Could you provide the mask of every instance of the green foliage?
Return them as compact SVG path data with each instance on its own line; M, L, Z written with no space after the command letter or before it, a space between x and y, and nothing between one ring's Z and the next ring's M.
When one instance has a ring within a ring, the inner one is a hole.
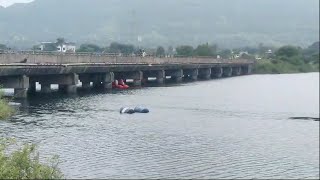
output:
M0 44L0 50L4 50L7 49L6 45L2 44Z
M2 98L2 92L0 92L0 120L5 119L11 116L14 112L14 110L8 105L7 101Z
M117 53L130 54L135 52L135 47L133 45L127 44L123 44L115 42L114 42L112 43L111 43L109 48L108 51L110 53Z
M171 45L170 47L169 45L167 53L170 55L173 55L174 53L174 49Z
M60 179L64 177L58 168L58 158L54 157L49 161L49 165L41 163L39 159L39 154L36 149L36 145L30 145L26 144L20 149L11 152L8 156L8 152L10 152L9 146L12 145L18 146L12 141L0 139L0 179Z
M221 57L222 58L227 59L231 58L232 54L232 51L229 49L225 49L221 51L220 50L219 54Z
M178 56L184 56L189 57L193 56L194 48L192 46L184 45L182 46L180 46L176 48L176 51Z
M57 38L56 43L56 45L61 45L65 43L65 39L61 37L59 38Z
M318 65L314 65L302 63L303 64L297 65L293 64L286 61L284 61L275 59L273 60L258 60L256 64L254 69L254 73L261 74L271 74L288 73L292 73L311 72L319 72L319 67Z
M312 44L312 45L307 48L303 50L303 55L305 59L305 61L306 63L319 64L319 44L320 42L319 41Z
M156 56L159 57L164 57L165 55L165 49L161 46L159 46L156 51Z
M95 52L102 52L103 50L103 48L102 48L97 45L93 44L82 44L78 50L77 48L77 52L88 52L92 53Z
M288 58L301 55L300 49L296 47L288 45L289 46L284 46L280 48L276 51L276 55L280 57L282 56L283 57L290 57Z
M252 55L246 54L245 53L240 56L242 57L240 58L249 60L253 60L256 58Z
M259 60L256 65L255 72L258 73L289 73L312 72L319 72L319 54L315 54L311 55L310 54L319 52L317 51L319 50L313 51L315 50L310 50L310 47L306 49L302 50L301 48L292 46L283 46L276 51L275 55L276 56L269 60ZM311 46L314 46L315 42L314 44ZM317 48L312 47L315 49Z
M49 43L45 45L43 50L46 51L57 51L57 45L54 43Z
M215 45L211 46L207 43L205 44L199 45L194 51L194 55L197 56L216 56L217 50L217 46Z

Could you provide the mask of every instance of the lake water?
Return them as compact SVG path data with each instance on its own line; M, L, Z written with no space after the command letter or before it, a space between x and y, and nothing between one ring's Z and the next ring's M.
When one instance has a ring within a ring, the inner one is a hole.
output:
M54 93L50 95L39 95L23 102L17 114L8 121L0 121L0 137L15 137L18 141L37 143L42 156L59 155L61 162L59 166L67 178L227 178L319 178L319 122L311 120L294 120L289 117L319 117L319 73L309 73L307 74L275 75L254 75L207 81L201 81L163 87L150 87L110 93L80 93L76 96L69 97ZM144 105L150 109L150 114L120 115L119 110L122 106L133 106Z

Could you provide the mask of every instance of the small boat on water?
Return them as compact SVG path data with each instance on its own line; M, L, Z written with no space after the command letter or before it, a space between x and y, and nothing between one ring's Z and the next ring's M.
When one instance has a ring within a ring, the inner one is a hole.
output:
M122 79L118 80L120 81L116 80L112 83L112 87L115 89L128 89L129 87L127 84L126 85Z

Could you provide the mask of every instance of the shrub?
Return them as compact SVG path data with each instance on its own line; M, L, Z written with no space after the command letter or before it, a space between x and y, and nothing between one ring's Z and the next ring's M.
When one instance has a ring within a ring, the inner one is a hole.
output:
M13 114L14 112L14 111L8 104L6 100L2 99L2 93L0 90L0 120L3 119L7 118Z
M64 177L57 166L58 164L58 158L56 157L52 158L49 165L44 164L40 163L39 158L39 154L36 149L36 145L31 145L25 144L22 148L12 152L8 153L10 151L9 146L12 145L17 145L13 141L9 142L8 140L0 140L0 179L60 179Z

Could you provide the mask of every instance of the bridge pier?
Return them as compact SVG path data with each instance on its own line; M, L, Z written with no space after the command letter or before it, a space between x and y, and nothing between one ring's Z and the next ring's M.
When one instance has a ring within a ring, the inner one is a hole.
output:
M82 83L82 88L86 89L90 89L90 83L93 82L93 88L102 88L108 90L112 89L112 83L114 80L114 73L112 72L108 72L106 73L95 73L81 74L79 75L79 79Z
M44 93L51 93L51 84L45 83L40 83L41 85L41 92Z
M223 70L223 76L226 77L231 77L232 75L232 67L224 67Z
M77 86L75 85L65 85L59 84L59 91L62 92L69 94L76 94L77 92Z
M27 96L27 91L29 87L29 77L25 76L26 75L23 75L19 76L4 76L0 78L0 84L5 88L13 88L14 90L14 97L17 98L26 98Z
M197 69L185 69L183 70L184 76L193 81L194 81L198 80L199 70Z
M181 69L177 69L179 70L166 70L165 73L166 76L171 76L171 80L172 80L177 83L178 83L182 82L183 74L183 70Z
M241 71L243 75L247 75L252 73L252 65L246 65L248 66L243 66L241 67Z
M202 68L200 69L199 70L199 78L202 79L207 80L211 79L211 68Z
M36 82L29 81L29 85L28 92L29 94L33 94L36 93Z
M163 84L164 84L165 80L165 71L163 70L155 70L153 71L143 71L143 82L146 83L148 82L148 78L151 77L156 78L156 83L160 85Z
M73 73L69 74L63 74L53 75L35 76L31 76L30 78L32 82L39 82L40 85L41 83L41 92L46 93L50 93L51 91L51 84L58 84L59 86L59 91L65 92L68 93L75 93L76 91L76 87L79 78L77 74Z
M26 88L15 88L14 91L14 97L18 99L27 98L27 92L28 92Z
M102 84L104 89L107 90L111 90L112 88L112 83L114 80L114 73L112 72L107 72L109 73L104 73L102 77Z
M221 78L223 75L223 68L219 67L216 67L212 68L212 77L215 78Z
M85 89L90 89L91 88L90 83L92 82L88 81L82 81L80 80L82 84L82 88Z
M161 71L156 71L156 78L157 84L158 84L161 85L159 84L164 84L166 76L165 75L165 71L163 70L159 70Z
M233 76L237 76L241 75L241 67L233 67L232 70L232 74Z

